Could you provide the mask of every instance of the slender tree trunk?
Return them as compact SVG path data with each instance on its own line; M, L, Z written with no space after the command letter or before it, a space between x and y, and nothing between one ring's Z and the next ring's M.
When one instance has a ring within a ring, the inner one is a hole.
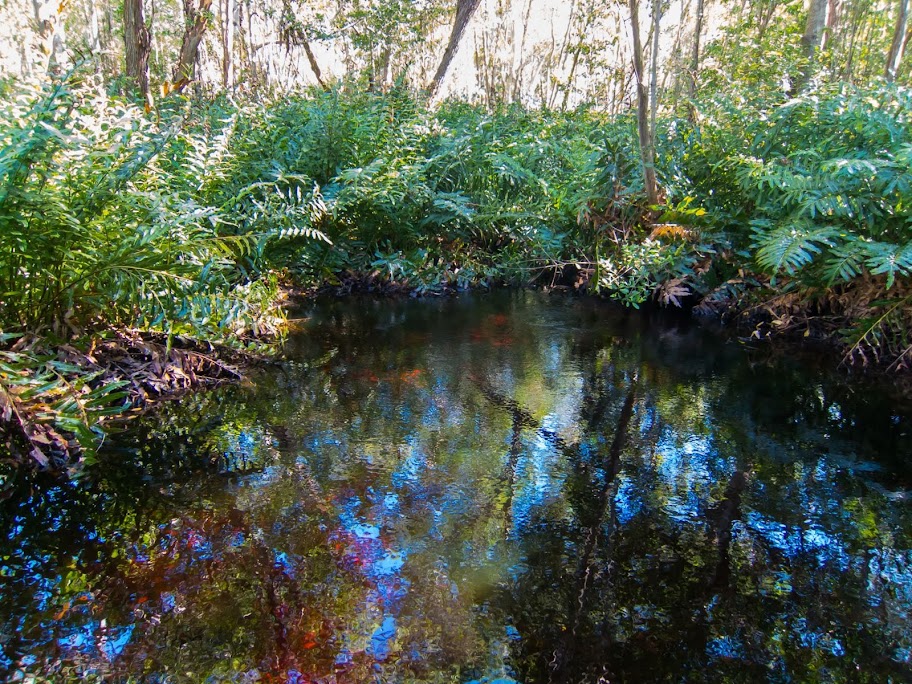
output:
M578 67L583 48L581 45L575 47L570 70L568 74L567 80L562 101L561 110L564 111L567 109L571 87L575 78L576 71Z
M837 71L837 48L841 48L844 44L844 32L841 31L841 13L842 9L841 0L828 0L827 20L826 29L827 43L830 50L830 71L835 74Z
M395 68L393 47L395 38L388 38L385 46L380 56L380 70L381 84L385 91L391 88L395 80L396 73Z
M480 0L457 0L456 12L452 29L448 43L436 72L428 89L431 100L435 98L450 65L458 49L459 44L466 28L472 16L480 4Z
M580 7L578 12L582 15L576 18L576 22L582 22L576 32L574 45L570 49L572 56L570 67L565 83L561 107L562 112L566 110L569 102L570 92L576 77L576 72L578 68L585 46L583 42L583 34L586 28L585 24L587 16L592 17L590 4L588 14L585 8ZM566 62L567 48L566 43L563 51L563 58L560 66L562 69ZM576 4L571 4L571 17L570 24L574 23L573 12ZM567 39L569 39L569 25L568 28L568 34Z
M309 43L305 38L303 42L303 47L310 66L318 84L324 91L328 91L329 88L323 79L321 70Z
M683 47L683 32L685 20L688 15L689 5L686 0L680 0L680 15L675 32L675 39L667 63L666 67L663 71L660 86L665 93L671 92L671 101L673 110L677 109L680 90L680 81L682 72L687 72L684 66ZM671 87L667 84L671 78Z
M38 26L39 54L37 59L38 67L42 72L59 74L69 66L69 60L66 53L66 45L64 21L62 13L67 3L54 0L32 0L34 16Z
M109 2L105 2L102 16L103 20L101 32L101 44L106 47L102 53L105 66L105 72L112 77L118 75L120 66L118 58L112 54L114 42L114 25L113 10Z
M906 34L906 27L908 22L909 0L900 0L898 14L893 37L887 58L885 74L887 81L892 82L895 80L902 58Z
M695 97L697 88L700 60L700 46L704 13L704 0L697 0L694 35L689 68L690 79L689 84L688 94L691 99Z
M372 92L375 90L376 82L376 61L374 55L374 45L372 43L369 51L368 76L368 92Z
M485 99L485 107L490 108L492 104L494 95L493 68L490 64L488 44L488 36L486 31L482 30L480 33L476 33L475 40L476 49L475 52L475 59L476 73L479 75Z
M519 48L518 63L515 70L517 75L512 94L512 100L515 102L520 101L523 82L523 78L526 64L525 55L526 38L527 38L529 22L532 6L532 0L528 0L527 6L523 18L522 35Z
M862 17L859 12L855 12L852 21L847 60L843 78L850 83L854 81L854 62L856 51L857 40L862 26Z
M829 5L828 0L810 0L808 15L805 31L801 39L801 43L803 48L806 64L801 71L796 85L798 90L802 90L808 82L815 67L819 53L824 46Z
M758 27L757 42L757 46L761 51L764 49L762 43L771 22L779 6L778 0L769 0L762 4L758 5L758 17L757 21Z
M875 42L880 38L880 29L872 22L868 22L866 27L863 47L861 53L863 55L871 55L875 54L874 49ZM876 61L867 58L864 62L864 70L861 76L861 82L867 82L873 77L874 73L882 73L882 70L876 68Z
M652 39L653 43L652 52L650 80L650 136L654 145L656 130L656 118L658 106L658 73L660 28L662 12L661 5L662 0L653 0L653 28Z
M180 93L193 79L200 46L209 21L212 0L200 0L198 8L194 6L194 0L184 0L185 28L177 65L174 69L172 76L172 89Z
M625 60L623 41L617 39L616 44L614 61L615 67L612 71L611 110L612 115L617 115L622 107L626 92L628 92L626 87L628 69L624 66ZM620 16L616 17L616 31L619 36L623 31L623 25Z
M557 62L554 68L556 72L562 70L566 60L566 54L569 47L570 36L572 31L575 18L574 14L577 8L577 2L573 0L570 6L570 11L567 25ZM552 86L548 101L549 108L553 108L560 86L560 81L556 76L552 78Z
M902 50L903 54L905 54L908 48L909 43L912 38L912 26L907 31L903 41ZM901 62L900 65L901 67Z
M638 135L644 176L644 186L648 202L652 204L658 204L658 196L654 162L654 144L649 123L649 99L645 79L643 57L643 48L640 35L639 16L639 0L629 0L633 46L633 65L636 82Z
M151 34L145 20L143 4L143 0L124 0L124 31L126 70L127 76L133 79L140 91L141 95L147 106L151 106L149 87L149 59L151 51Z
M256 48L254 42L256 34L253 29L253 17L254 11L251 6L252 3L248 2L246 9L246 14L248 45L247 46L249 78L252 87L255 88L265 84L266 77L265 76L266 68L260 62L259 58L256 54Z
M238 84L247 80L247 75L251 73L251 58L250 49L247 39L247 34L244 28L244 4L242 0L236 3L236 39L237 57L235 69L235 83Z
M235 79L235 63L234 54L235 24L236 4L235 0L224 0L223 23L223 85L226 89L230 89L234 87Z
M89 23L88 30L89 45L97 70L101 70L102 66L101 27L100 15L96 0L89 0L88 5L88 15Z

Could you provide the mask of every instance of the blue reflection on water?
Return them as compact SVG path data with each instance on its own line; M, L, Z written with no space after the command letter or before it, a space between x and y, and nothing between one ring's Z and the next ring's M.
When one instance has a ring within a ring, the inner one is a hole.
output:
M381 624L371 635L369 652L377 661L384 661L389 657L392 647L392 643L396 635L396 622L395 617L391 615L386 615Z
M860 641L873 634L869 648L908 664L912 572L906 516L890 495L903 485L851 437L833 438L852 414L851 397L837 403L821 388L803 405L799 386L785 410L753 387L767 378L710 372L713 362L701 342L689 360L655 353L656 367L645 369L641 357L607 341L577 344L576 335L602 324L567 326L564 307L534 314L547 320L510 339L500 329L491 340L458 341L466 326L437 337L428 333L407 354L343 328L331 332L339 358L329 369L288 378L295 399L264 389L262 414L224 422L233 453L252 455L284 430L283 453L259 472L211 481L181 501L167 499L158 520L138 523L136 534L149 536L126 561L42 552L3 562L3 576L21 576L14 590L30 590L27 611L8 619L7 634L44 629L59 650L88 651L118 661L133 638L149 647L188 625L240 659L265 642L264 671L279 658L270 650L278 627L311 635L292 644L294 658L313 654L314 668L282 666L290 682L365 665L392 681L463 678L488 684L514 682L513 665L548 661L577 617L580 624L578 662L626 668L625 654L641 658L636 668L687 663L691 667L757 664L787 682L786 669L818 666L851 668ZM222 645L223 634L192 614L199 587L220 582L253 595L242 619L249 643ZM138 615L155 603L163 637L122 610L117 584L137 566L164 557L174 580L147 604L131 605ZM74 609L58 620L64 576L55 568L60 557L116 599ZM621 399L634 373L641 378L630 434L615 481L606 463ZM118 524L103 520L82 538L105 551L122 546ZM481 396L469 373L490 381L533 420ZM227 553L249 559L245 546L267 550L254 566L226 565L242 579L235 584L217 564ZM600 536L590 548L584 592L576 585L582 553L595 528ZM276 610L260 610L266 576L276 583ZM633 671L618 681L682 681L680 672L651 678ZM375 326L394 331L408 317L392 315ZM11 537L29 536L20 515L9 528ZM66 528L63 515L48 517L47 532ZM214 522L221 507L232 511L224 531ZM600 423L587 425L593 405L601 405ZM159 485L169 498L184 481ZM751 476L737 488L735 475L749 471ZM229 406L215 406L216 424ZM26 655L23 666L42 665Z

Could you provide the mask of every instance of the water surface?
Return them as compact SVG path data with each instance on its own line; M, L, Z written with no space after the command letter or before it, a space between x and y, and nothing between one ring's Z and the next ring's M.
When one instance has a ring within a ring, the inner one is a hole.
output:
M912 682L912 536L909 413L874 384L848 383L820 354L769 354L677 321L624 313L598 302L525 293L503 293L443 300L324 302L305 312L302 328L289 342L288 357L250 384L171 401L128 433L112 438L93 480L69 485L22 481L0 508L0 674L15 681L278 682Z

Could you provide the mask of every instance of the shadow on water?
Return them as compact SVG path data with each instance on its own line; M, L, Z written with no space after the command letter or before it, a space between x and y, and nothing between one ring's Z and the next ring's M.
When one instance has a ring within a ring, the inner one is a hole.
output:
M6 535L0 546L0 672L12 681L285 682L792 682L898 682L912 679L912 578L909 409L893 403L876 385L844 382L819 355L750 350L682 322L631 315L594 301L503 293L438 301L332 301L305 312L304 330L289 341L288 360L247 387L227 388L174 401L110 443L92 480L76 484L18 481L0 510Z

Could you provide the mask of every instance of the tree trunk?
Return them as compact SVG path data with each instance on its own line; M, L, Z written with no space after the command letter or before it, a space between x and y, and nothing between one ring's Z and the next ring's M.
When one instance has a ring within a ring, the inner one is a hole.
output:
M227 89L234 88L235 78L234 42L235 36L235 24L236 4L235 0L224 0L223 49L223 86Z
M520 45L518 59L518 64L515 70L517 75L512 94L512 101L517 102L521 100L524 73L526 64L525 56L526 52L526 40L528 32L529 22L532 6L532 0L528 0L526 10L523 16L522 36L520 41Z
M283 4L283 18L280 27L280 41L286 48L286 54L290 52L293 47L299 46L303 47L308 62L318 84L324 90L329 90L323 79L321 69L311 48L306 29L295 19L295 10L290 0L286 0Z
M308 41L305 39L303 43L303 47L310 66L318 84L324 91L328 91L329 88L322 77L322 73L314 54Z
M758 14L756 22L758 27L757 39L756 43L759 50L764 51L763 41L770 24L776 14L780 4L779 0L767 0L769 1L757 4Z
M575 19L575 12L577 9L577 3L575 0L571 2L569 16L566 30L564 36L559 55L557 60L552 68L552 72L558 72L562 70L566 60L566 55L569 48L569 42ZM560 81L556 76L551 79L551 89L548 101L548 107L553 108L560 86Z
M429 87L429 95L432 100L437 94L448 69L458 49L459 44L466 28L472 16L480 4L480 0L457 0L457 7L453 26L446 49L436 72Z
M828 0L810 0L808 15L805 32L801 39L801 43L803 48L806 64L800 73L796 89L801 90L809 81L817 60L818 54L824 47L829 4Z
M151 34L144 17L143 0L125 0L124 7L124 32L126 67L127 76L133 79L139 88L143 100L150 106L149 85L149 58L151 50Z
M904 55L907 50L911 39L912 41L912 27L908 28L902 44L902 51ZM900 65L901 67L901 62Z
M689 3L685 0L680 0L680 17L675 30L675 37L670 54L667 60L667 66L663 71L660 86L665 93L671 92L672 109L676 111L680 93L681 75L687 76L683 53L683 33L684 25L689 9ZM668 87L669 79L673 85Z
M859 12L855 12L852 18L847 61L842 79L851 83L854 81L854 63L858 38L863 24L863 15Z
M120 72L119 55L112 55L115 35L114 26L113 10L110 3L106 2L103 7L100 40L101 46L109 46L101 50L100 56L103 66L104 73L111 77L116 77Z
M885 76L888 82L894 82L902 59L908 20L909 0L900 0L899 10L897 18L892 42L889 51L886 64Z
M866 28L864 41L861 54L867 56L875 54L875 45L882 36L881 27L877 26L872 22L868 22ZM875 73L883 73L877 66L876 61L872 59L864 59L864 70L861 75L861 83L867 83L874 77Z
M818 52L823 49L825 41L825 30L827 23L829 4L828 0L810 0L806 29L801 41L805 51L805 55L810 61L814 60Z
M839 41L841 25L842 24L841 17L843 0L828 0L826 31L826 42L830 49L830 70L834 75L837 71L837 48L840 48Z
M39 69L46 73L59 74L69 66L69 62L66 52L64 21L61 14L66 3L55 0L33 0L32 4L35 18L38 26L39 53L37 60Z
M700 59L700 45L704 13L704 0L697 0L694 35L689 68L690 78L688 94L692 100L695 96L697 88Z
M391 70L391 51L390 42L385 42L383 47L380 51L377 60L376 81L380 92L386 92L389 88L391 84L391 80L390 76Z
M210 9L212 0L200 0L198 8L194 7L193 0L184 0L184 6L186 26L182 41L178 62L172 74L172 89L180 93L194 78L200 43L201 43L210 17Z
M97 71L102 71L102 61L101 24L100 15L96 0L89 0L88 5L88 18L89 22L88 31L88 39L92 57Z
M624 102L625 96L628 91L627 84L628 76L626 67L618 66L612 70L612 97L609 110L613 117L620 112ZM617 40L615 50L614 64L618 65L622 65L624 61L624 52L622 41ZM623 30L620 20L619 16L617 30L619 33Z
M574 48L574 52L570 70L568 75L561 106L561 111L566 111L568 105L570 92L571 88L583 49L581 44Z
M659 44L661 18L662 14L661 7L661 0L653 0L653 27L652 38L653 42L650 75L650 137L654 145L656 130L656 117L658 105L658 94L657 90L658 82Z
M644 77L643 50L640 34L639 19L639 0L629 0L633 46L633 64L636 81L638 134L644 177L644 186L648 202L652 204L658 204L658 196L654 160L654 144L649 123L649 98Z

